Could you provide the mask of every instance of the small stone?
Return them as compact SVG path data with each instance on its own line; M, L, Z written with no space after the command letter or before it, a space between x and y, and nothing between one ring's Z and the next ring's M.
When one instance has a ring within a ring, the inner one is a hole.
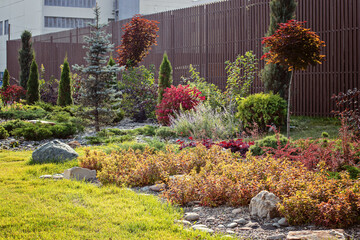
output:
M43 175L39 177L42 179L51 179L52 177L52 175Z
M216 220L215 217L209 217L205 220L208 222L212 222Z
M52 176L53 179L57 180L61 180L65 177L61 174L56 174Z
M229 235L225 235L220 238L235 238L233 236Z
M193 207L193 212L198 212L202 210L204 208L200 207L195 207L194 209Z
M253 228L249 227L240 227L242 228L238 228L238 230L243 230L244 231L249 230L253 230Z
M226 230L226 233L231 234L235 234L235 232L231 230Z
M277 223L273 223L272 225L277 228L281 228L280 224Z
M337 240L345 240L350 239L348 235L346 234L344 230L340 229L335 229L337 230L317 230L313 231L309 230L301 231L290 231L287 236L286 240L304 240L321 239L328 240L326 239Z
M275 235L267 237L266 239L269 240L282 240L286 239L286 236L282 234L278 234L280 235Z
M292 226L284 228L288 231L295 231L296 229L296 227L293 227Z
M173 222L184 225L185 226L191 226L191 223L189 221L183 220L176 220Z
M285 227L289 226L287 220L285 218L281 218L278 222L279 225L283 227Z
M238 214L242 212L242 209L241 208L237 208L237 209L232 210L232 214Z
M277 228L275 227L274 227L272 223L266 223L264 224L263 224L262 228L266 230L274 230Z
M184 219L188 221L195 221L199 220L200 217L199 214L192 212L188 212L190 213L185 213L185 215Z
M196 230L200 228L207 228L207 226L202 224L196 224L191 227L191 228Z
M233 221L241 225L244 225L248 223L248 221L243 218L239 218L241 219L236 219Z
M238 224L234 222L229 224L225 227L230 228L234 228L238 226Z
M73 168L65 170L64 173L64 178L67 179L83 180L87 181L91 180L96 179L96 170L92 170L84 168L77 167L73 167Z
M218 225L217 228L227 228L225 226L221 224L222 225Z
M151 189L150 188L149 186L145 186L145 187L140 188L140 191L147 192Z
M246 224L245 227L249 227L255 229L260 227L260 225L256 222L250 222Z
M74 149L78 147L82 147L81 146L80 142L76 141L72 141L67 144Z
M198 230L209 233L214 233L214 230L207 228L199 228L195 230Z
M164 190L165 190L166 186L165 184L156 184L151 186L150 185L149 189L155 192L160 192Z

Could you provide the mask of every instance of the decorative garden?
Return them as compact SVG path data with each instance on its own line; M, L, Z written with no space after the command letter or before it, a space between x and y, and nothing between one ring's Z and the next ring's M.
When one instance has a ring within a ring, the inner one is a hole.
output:
M26 31L21 35L22 47L19 52L20 75L19 84L10 85L11 73L5 70L1 91L0 156L0 237L7 239L53 239L67 237L78 239L221 239L224 232L228 238L239 237L257 239L301 239L285 237L292 230L303 230L307 225L319 230L345 228L354 240L360 236L356 226L360 223L360 114L359 110L360 90L354 89L333 96L336 107L333 111L334 118L316 118L291 116L291 87L294 71L305 71L310 66L320 64L327 58L320 52L326 47L317 34L306 27L306 22L293 20L296 5L294 1L271 0L271 23L267 36L263 38L264 56L255 56L252 51L240 54L235 60L226 62L227 81L226 90L210 83L190 64L189 78L183 77L181 85L173 86L171 62L165 52L157 77L155 66L146 67L140 64L156 42L158 28L157 23L137 15L123 27L122 45L114 47L99 20L99 8L95 8L95 23L84 47L87 51L85 65L70 64L66 57L61 67L61 78L44 79L45 68L37 64L31 41L31 33ZM250 216L246 221L260 223L257 227L248 226L244 228L239 221L224 221L224 227L206 225L209 216L187 222L182 213L194 207L212 209L226 207L232 209L247 209L252 199L263 191L273 194L279 199L274 206L275 216ZM55 139L70 144L80 156L75 160L38 162L30 157L34 150ZM85 182L38 179L45 174L55 174L76 166L96 171L96 180L100 182L101 188ZM260 76L265 85L266 93L250 94L251 83ZM249 233L261 225L260 229L273 231L263 235ZM259 69L258 63L263 60L267 63L265 69ZM187 224L200 231L184 231ZM133 127L123 128L123 122L131 122ZM148 190L147 186L158 186L158 190ZM287 223L276 225L280 219ZM149 192L158 196L143 194Z

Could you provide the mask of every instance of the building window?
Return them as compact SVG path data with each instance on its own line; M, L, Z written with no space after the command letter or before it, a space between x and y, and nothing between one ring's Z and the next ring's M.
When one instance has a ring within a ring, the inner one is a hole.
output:
M52 28L78 28L87 27L89 23L94 23L94 19L82 18L76 18L56 17L45 17L44 22L45 27Z
M4 25L4 35L8 35L9 33L9 21L7 20L5 20Z
M72 7L89 8L94 8L96 4L96 0L45 0L44 5L47 6L55 6L68 7Z
M0 36L3 35L3 21L0 21Z

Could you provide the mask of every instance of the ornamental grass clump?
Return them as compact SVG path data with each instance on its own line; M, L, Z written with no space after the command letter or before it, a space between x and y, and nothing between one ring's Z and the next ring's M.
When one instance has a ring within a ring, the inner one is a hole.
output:
M218 111L214 109L208 104L201 103L194 108L188 111L182 111L179 113L175 113L174 116L170 116L170 127L179 135L187 136L191 136L195 139L200 140L209 138L215 140L219 140L228 139L235 136L235 134L241 123L234 117L234 115L225 110L223 111Z

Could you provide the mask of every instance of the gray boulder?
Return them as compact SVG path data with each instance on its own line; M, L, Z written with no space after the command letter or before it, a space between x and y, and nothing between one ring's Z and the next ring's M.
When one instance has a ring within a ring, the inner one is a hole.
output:
M74 159L78 157L79 156L77 152L68 145L57 140L56 140L49 142L41 146L33 152L32 157L33 161L36 163L61 162Z
M279 216L279 214L277 210L277 205L280 201L280 199L272 193L271 193L267 191L262 191L253 198L251 200L249 207L250 213L252 217L257 217L262 219L266 218L268 219L272 219Z

